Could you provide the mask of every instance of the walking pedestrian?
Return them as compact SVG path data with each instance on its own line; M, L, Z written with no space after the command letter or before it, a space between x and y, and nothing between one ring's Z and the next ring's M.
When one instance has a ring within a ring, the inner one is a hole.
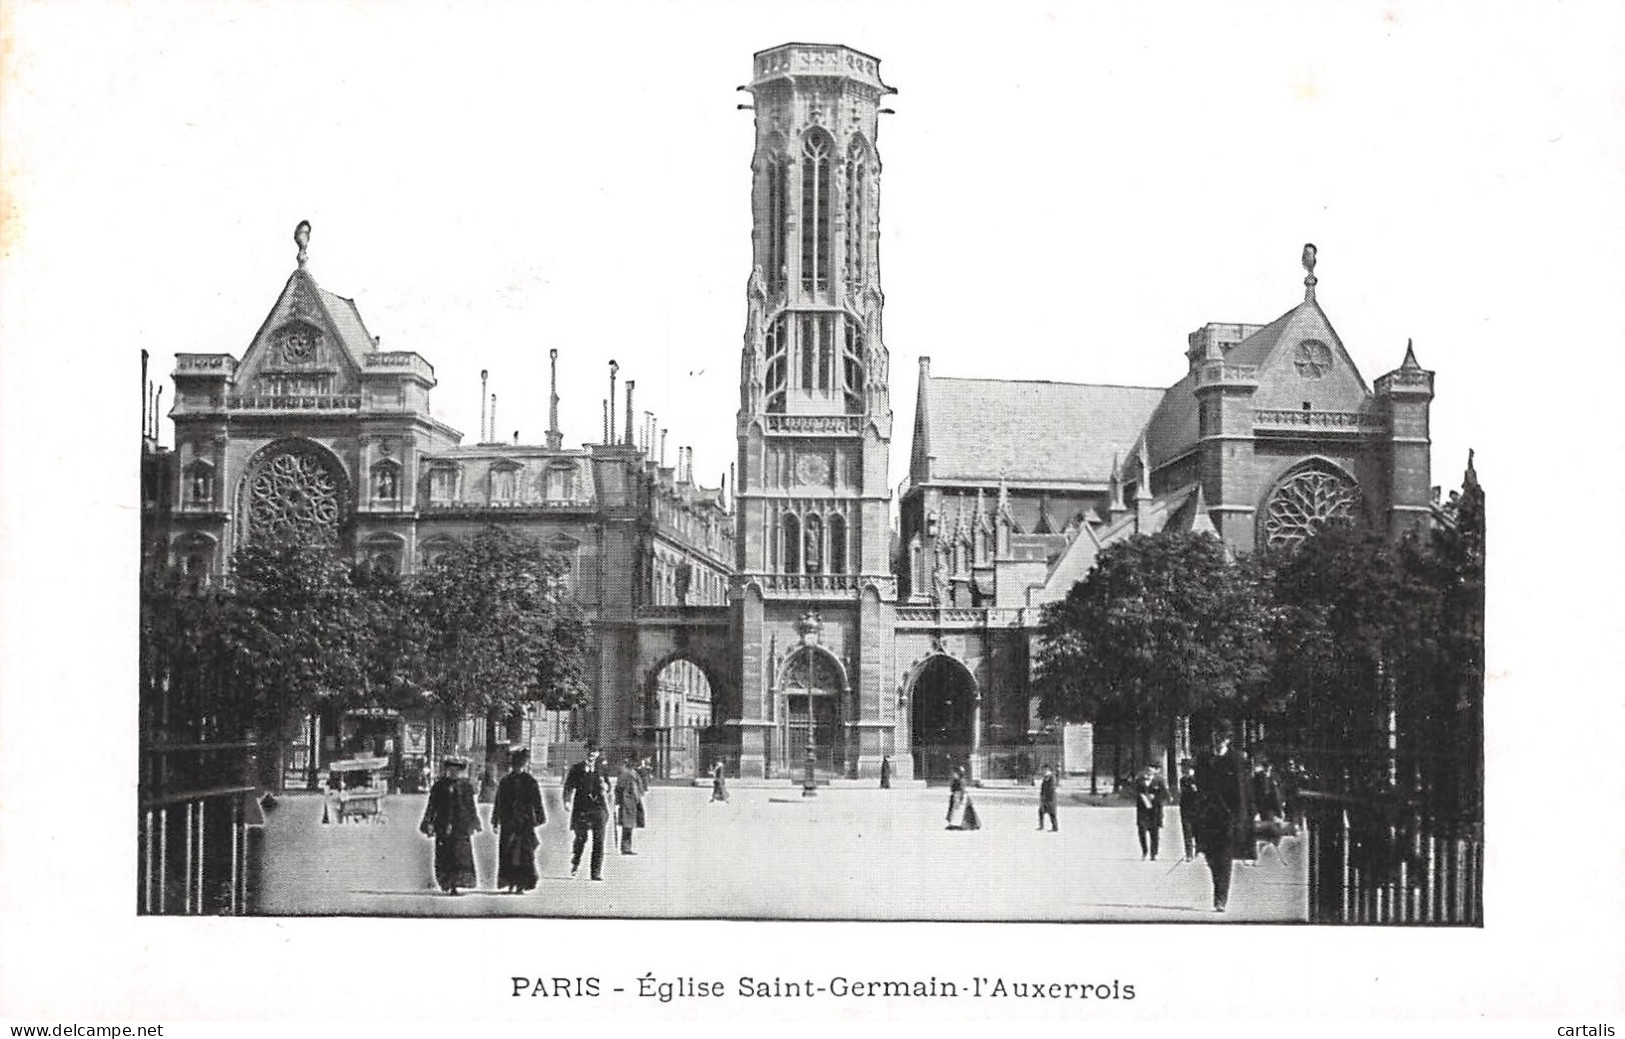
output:
M880 766L879 783L881 789L891 789L891 781L892 768L889 756L884 756Z
M712 794L709 803L728 801L728 792L722 762L715 762L711 770L712 782Z
M1184 861L1189 862L1194 860L1197 848L1197 820L1200 804L1200 791L1196 781L1194 763L1189 757L1180 760L1179 799L1179 811L1184 847Z
M965 767L959 766L955 771L950 787L950 798L947 815L947 830L976 830L980 828L979 818L968 794L968 787Z
M644 786L642 777L636 767L637 761L635 755L629 754L617 777L615 788L616 821L620 832L620 854L625 855L635 855L632 845L634 830L643 825L643 806Z
M1143 859L1156 860L1159 850L1160 832L1163 821L1163 811L1167 797L1167 786L1155 766L1146 765L1133 785L1136 807L1136 828Z
M1045 818L1049 820L1052 832L1058 831L1057 808L1057 780L1052 766L1046 766L1040 785L1039 798L1038 830L1043 831Z
M443 762L441 775L432 786L420 828L421 833L434 838L434 872L438 887L452 895L460 895L461 889L474 887L477 882L472 845L472 834L483 829L475 804L473 786L466 777L467 759L449 755Z
M1212 751L1197 762L1196 781L1201 792L1197 834L1199 847L1208 864L1212 878L1214 912L1225 912L1229 895L1233 858L1242 848L1241 831L1247 830L1246 843L1250 844L1251 814L1249 803L1249 769L1245 756L1231 746L1232 727L1222 719L1214 727Z
M574 877L578 872L583 851L590 836L592 843L590 875L592 880L602 880L602 868L605 834L609 816L609 794L607 777L600 768L600 751L594 743L588 743L586 760L573 765L567 774L563 789L564 803L570 812L573 836L571 873Z
M539 879L535 856L538 846L535 828L546 824L545 806L538 782L528 771L529 751L522 747L510 748L509 771L497 785L491 819L493 828L498 834L498 888L515 894L535 889Z

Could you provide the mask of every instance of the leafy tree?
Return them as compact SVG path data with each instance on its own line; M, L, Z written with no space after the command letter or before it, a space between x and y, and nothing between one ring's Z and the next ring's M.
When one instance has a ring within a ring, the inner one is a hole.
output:
M478 714L486 716L490 733L499 717L510 715L526 703L539 702L550 709L570 709L585 702L585 626L577 607L567 599L562 583L565 562L543 551L535 539L502 527L488 526L468 541L452 547L415 582L413 599L426 637L419 675L422 687L432 691L439 708L451 715Z
M1182 716L1230 714L1246 706L1267 673L1268 645L1263 634L1268 611L1253 566L1231 560L1213 535L1166 532L1133 538L1104 549L1087 577L1073 586L1064 600L1044 607L1034 676L1044 715L1072 720L1121 719L1140 728L1171 725Z
M228 588L218 599L218 611L200 626L199 639L217 641L221 675L243 714L260 730L277 734L279 777L282 766L283 733L288 720L324 705L345 706L365 698L368 633L363 606L352 579L351 568L326 541L295 535L251 541L234 552Z

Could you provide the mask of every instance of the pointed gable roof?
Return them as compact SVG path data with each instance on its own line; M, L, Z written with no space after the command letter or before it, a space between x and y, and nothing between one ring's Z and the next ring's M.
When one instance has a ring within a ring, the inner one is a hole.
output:
M1227 365L1257 367L1259 386L1251 401L1255 408L1297 410L1306 398L1312 401L1316 410L1357 412L1366 407L1371 393L1318 302L1311 298L1303 301L1226 351L1224 361ZM1194 392L1194 373L1188 373L1164 393L1145 427L1146 446L1154 470L1195 447L1198 436L1198 404ZM1312 381L1305 379L1296 366L1298 345L1309 339L1325 343L1331 354L1331 364L1323 376Z
M934 479L973 480L994 484L1002 477L1012 483L1104 482L1109 476L1113 450L1135 438L1164 392L1157 388L988 379L936 378L922 368L912 464L919 478L926 457L935 457Z
M239 385L247 383L263 368L276 365L273 340L281 329L293 321L316 325L336 347L328 360L328 367L335 361L353 377L364 367L366 355L376 352L376 344L369 333L353 301L322 289L305 269L297 269L291 274L282 291L245 352L237 373Z

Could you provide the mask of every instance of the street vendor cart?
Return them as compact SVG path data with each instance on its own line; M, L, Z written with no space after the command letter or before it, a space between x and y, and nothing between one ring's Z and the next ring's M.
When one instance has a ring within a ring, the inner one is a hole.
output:
M387 790L387 778L391 763L388 757L365 757L333 761L329 766L329 784L336 800L338 822L361 821L384 822L383 798Z

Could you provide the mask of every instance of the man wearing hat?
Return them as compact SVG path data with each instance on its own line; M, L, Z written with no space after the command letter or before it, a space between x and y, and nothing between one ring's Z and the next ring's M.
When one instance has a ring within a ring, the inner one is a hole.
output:
M497 884L502 890L517 893L532 890L539 883L535 855L538 845L535 828L546 823L546 814L541 792L536 779L525 769L529 759L529 750L518 745L509 750L509 772L496 787L491 822L499 835Z
M614 795L617 826L620 832L620 852L624 855L635 855L632 846L634 829L644 825L644 813L643 798L646 792L642 777L636 769L636 754L628 754L624 764L617 776Z
M609 817L608 777L600 770L600 752L595 743L588 743L586 760L573 765L567 774L562 793L566 808L570 811L572 829L574 833L571 868L572 876L578 872L581 858L590 833L592 839L591 880L601 880L605 833Z
M441 776L432 786L420 831L434 839L434 866L436 882L441 889L453 895L461 894L460 888L473 888L477 882L472 845L472 834L483 829L475 804L473 787L466 777L467 759L455 755L443 759Z
M1222 718L1215 726L1212 734L1213 752L1198 760L1195 775L1201 803L1198 817L1197 840L1199 849L1207 860L1212 878L1214 912L1225 912L1229 893L1233 860L1238 852L1245 854L1251 849L1250 768L1245 757L1231 746L1232 726Z

